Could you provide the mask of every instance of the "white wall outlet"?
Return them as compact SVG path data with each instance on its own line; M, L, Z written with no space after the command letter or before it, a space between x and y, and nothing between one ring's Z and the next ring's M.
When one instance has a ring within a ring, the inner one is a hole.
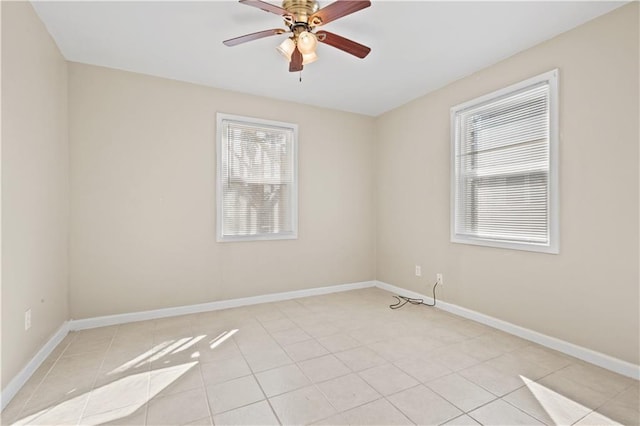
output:
M420 277L422 275L421 270L421 266L419 265L415 265L415 276Z
M29 307L29 309L25 311L25 331L30 329L32 324L31 323L31 310Z
M441 273L437 273L436 276L436 283L440 285L443 285L443 274Z

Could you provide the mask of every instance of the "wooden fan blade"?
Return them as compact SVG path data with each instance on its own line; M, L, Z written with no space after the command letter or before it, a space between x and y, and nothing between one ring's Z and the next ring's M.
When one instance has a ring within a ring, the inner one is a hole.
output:
M367 56L371 50L370 48L351 40L335 34L321 30L315 33L319 42L335 47L359 58L363 58Z
M223 41L226 46L236 46L236 45L251 41L270 36L277 35L287 32L282 29L271 29L269 30L259 31L259 32L248 34L234 38Z
M320 25L324 25L330 22L363 9L369 7L372 3L368 0L338 0L319 10L310 17L308 21L310 25L315 26Z
M291 72L302 71L303 67L302 63L303 61L303 57L297 46L296 46L292 54L291 59L289 66L289 71Z
M261 10L279 15L283 17L288 16L292 17L292 14L285 9L263 1L259 0L238 0L243 4L244 4L261 9Z

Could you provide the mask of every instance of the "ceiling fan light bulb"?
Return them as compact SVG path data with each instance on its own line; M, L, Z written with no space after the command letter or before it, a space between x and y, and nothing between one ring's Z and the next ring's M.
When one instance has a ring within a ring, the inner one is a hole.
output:
M312 53L303 54L303 60L302 64L305 65L309 64L316 61L318 58L318 56L316 52L310 52Z
M289 61L295 48L295 44L293 40L291 38L287 38L275 49Z
M302 54L309 54L316 51L317 44L317 40L316 36L312 33L306 31L302 31L298 36L298 43L297 41L298 48Z

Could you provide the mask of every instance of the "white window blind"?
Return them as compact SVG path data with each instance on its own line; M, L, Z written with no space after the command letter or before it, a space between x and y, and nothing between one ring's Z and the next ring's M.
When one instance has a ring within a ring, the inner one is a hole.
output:
M297 237L297 162L296 147L297 127L292 124L222 114L218 114L217 167L218 241L227 241L269 239L291 239Z
M556 173L554 169L556 148L555 129L557 86L556 82L557 70L543 75L452 109L453 176L452 241L459 242L557 253Z

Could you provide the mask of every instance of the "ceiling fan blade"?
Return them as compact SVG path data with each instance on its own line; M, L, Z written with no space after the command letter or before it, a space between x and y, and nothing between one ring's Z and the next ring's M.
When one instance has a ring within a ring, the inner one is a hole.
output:
M289 66L289 71L292 72L302 71L303 67L302 63L303 61L303 57L297 46L296 46L292 54L291 59Z
M370 53L371 49L368 47L351 40L335 34L321 30L315 33L319 42L329 45L353 55L359 58L364 58Z
M311 26L323 25L340 18L353 13L370 6L371 2L368 0L338 0L319 10L310 17L308 21Z
M259 32L248 34L234 38L223 41L226 46L236 46L236 45L251 41L270 36L274 35L278 35L287 32L282 29L271 29L269 30L259 31Z
M293 18L292 14L285 9L263 1L259 0L238 0L243 4L244 4L261 9L261 10L279 15L283 17L288 16Z

